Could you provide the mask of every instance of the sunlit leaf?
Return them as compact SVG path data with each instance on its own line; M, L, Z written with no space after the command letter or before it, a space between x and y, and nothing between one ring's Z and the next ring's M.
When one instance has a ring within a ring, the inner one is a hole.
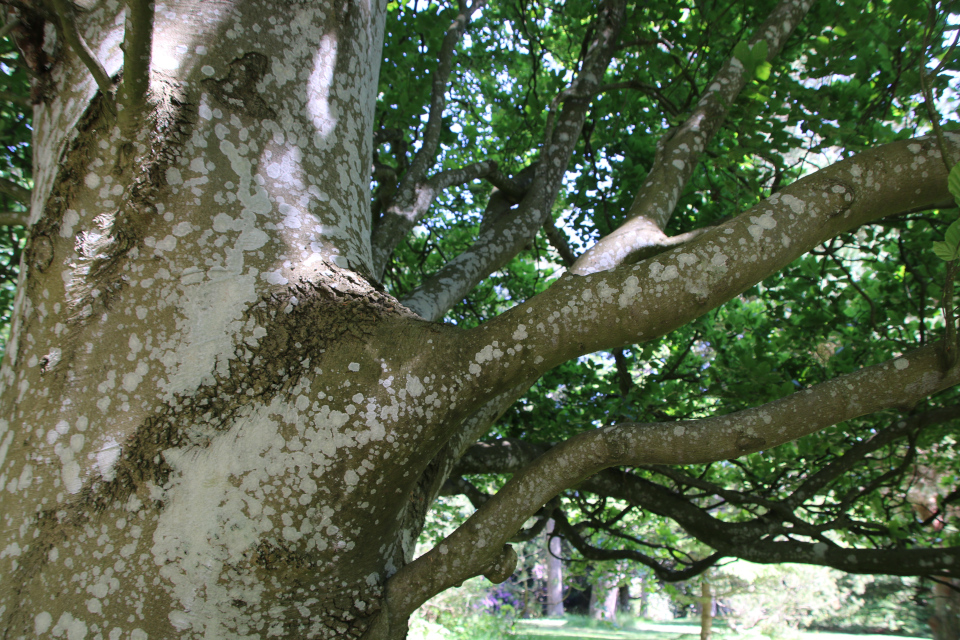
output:
M958 206L960 206L960 163L956 163L950 171L948 177L948 188L951 194L953 195Z

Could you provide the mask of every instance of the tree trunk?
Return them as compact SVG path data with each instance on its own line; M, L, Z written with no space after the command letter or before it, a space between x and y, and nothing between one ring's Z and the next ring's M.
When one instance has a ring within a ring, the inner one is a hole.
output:
M617 582L616 575L605 573L601 575L591 591L590 608L590 617L597 620L605 620L611 622L615 622L619 589Z
M929 620L933 640L960 640L960 593L955 589L960 585L955 579L952 585L940 582L934 583L933 590L935 613Z
M369 157L385 3L238 2L169 4L156 14L152 107L133 130L122 131L85 66L66 48L52 74L54 93L35 109L33 228L23 266L13 327L2 370L3 511L0 622L6 637L51 633L168 637L358 637L381 606L383 581L408 560L419 531L407 515L412 485L435 451L435 419L458 421L469 407L457 405L457 383L437 367L410 366L445 343L443 329L418 321L355 274L369 267ZM120 68L123 18L103 4L83 15L85 36L111 76Z
M701 640L710 640L712 634L713 612L713 599L711 585L705 576L701 582L701 596L700 600L701 618L701 629L700 634Z
M563 579L562 575L561 544L560 538L552 536L556 522L551 518L546 525L546 534L547 538L546 551L547 579L547 593L546 616L563 616L564 612L563 597Z

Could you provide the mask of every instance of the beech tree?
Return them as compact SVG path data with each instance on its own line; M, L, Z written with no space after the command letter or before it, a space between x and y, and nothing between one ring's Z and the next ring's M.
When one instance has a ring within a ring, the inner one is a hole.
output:
M550 519L582 554L635 558L669 578L695 575L724 557L823 564L850 571L954 578L960 557L948 510L955 495L956 341L952 288L958 241L947 174L960 150L947 118L957 30L940 4L772 2L427 2L4 0L4 213L7 273L19 272L0 380L0 615L4 637L133 638L404 638L409 615L430 597L476 574L504 581L517 559L508 543ZM431 505L459 491L480 505L454 532L417 559L412 552ZM630 532L654 515L678 524L689 540L650 541ZM511 474L499 491L482 491L477 473ZM621 545L600 549L590 531L617 531Z

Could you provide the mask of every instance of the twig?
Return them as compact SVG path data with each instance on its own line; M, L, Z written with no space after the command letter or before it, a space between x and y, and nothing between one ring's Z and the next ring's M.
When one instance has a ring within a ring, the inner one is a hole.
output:
M0 100L25 108L32 108L32 103L27 97L5 90L0 90Z
M936 12L935 3L931 3L928 14L928 24L924 34L923 45L923 54L919 67L919 76L926 109L934 131L941 154L941 158L949 175L954 163L945 141L940 124L939 114L935 110L932 91L924 71L924 63L930 44L930 36L936 21ZM956 263L953 259L946 263L945 280L941 305L945 321L945 336L942 350L943 364L946 370L952 368L957 361L957 344L956 327L953 311L953 282L956 272ZM950 50L956 45L956 39Z
M111 112L116 113L116 105L112 97L112 82L105 70L83 39L76 27L72 5L68 0L52 0L56 12L59 18L64 38L92 74Z
M14 182L4 178L0 178L0 193L4 194L25 205L29 205L31 196L30 190L25 188Z
M13 19L8 22L1 27L0 28L0 39L7 37L12 30L21 24L19 19Z
M930 5L928 27L924 33L923 48L923 54L919 67L919 74L925 106L935 134L944 164L948 173L952 168L954 163L947 147L940 124L940 119L935 107L931 88L928 82L924 67L925 55L930 45L930 35L936 20L934 3Z
M0 212L0 226L27 226L29 219L29 213L25 211L20 212L8 211Z

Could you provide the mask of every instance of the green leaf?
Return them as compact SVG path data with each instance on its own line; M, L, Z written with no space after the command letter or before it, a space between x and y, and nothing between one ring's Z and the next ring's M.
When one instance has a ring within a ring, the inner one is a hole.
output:
M949 226L945 234L945 243L950 247L955 249L960 246L960 218Z
M733 53L736 58L742 63L745 68L749 69L752 65L752 61L751 50L749 46L746 42L740 41L734 48Z
M766 42L762 40L753 45L751 51L752 55L752 59L755 65L765 62L768 54L768 46Z
M756 78L762 81L765 81L769 79L771 71L771 65L769 62L763 61L756 66L755 73Z
M944 242L935 241L933 244L933 251L941 260L948 261L955 260L957 257L957 246L951 247L946 243Z
M948 177L948 188L951 194L953 195L958 206L960 206L960 163L956 163L950 171Z

